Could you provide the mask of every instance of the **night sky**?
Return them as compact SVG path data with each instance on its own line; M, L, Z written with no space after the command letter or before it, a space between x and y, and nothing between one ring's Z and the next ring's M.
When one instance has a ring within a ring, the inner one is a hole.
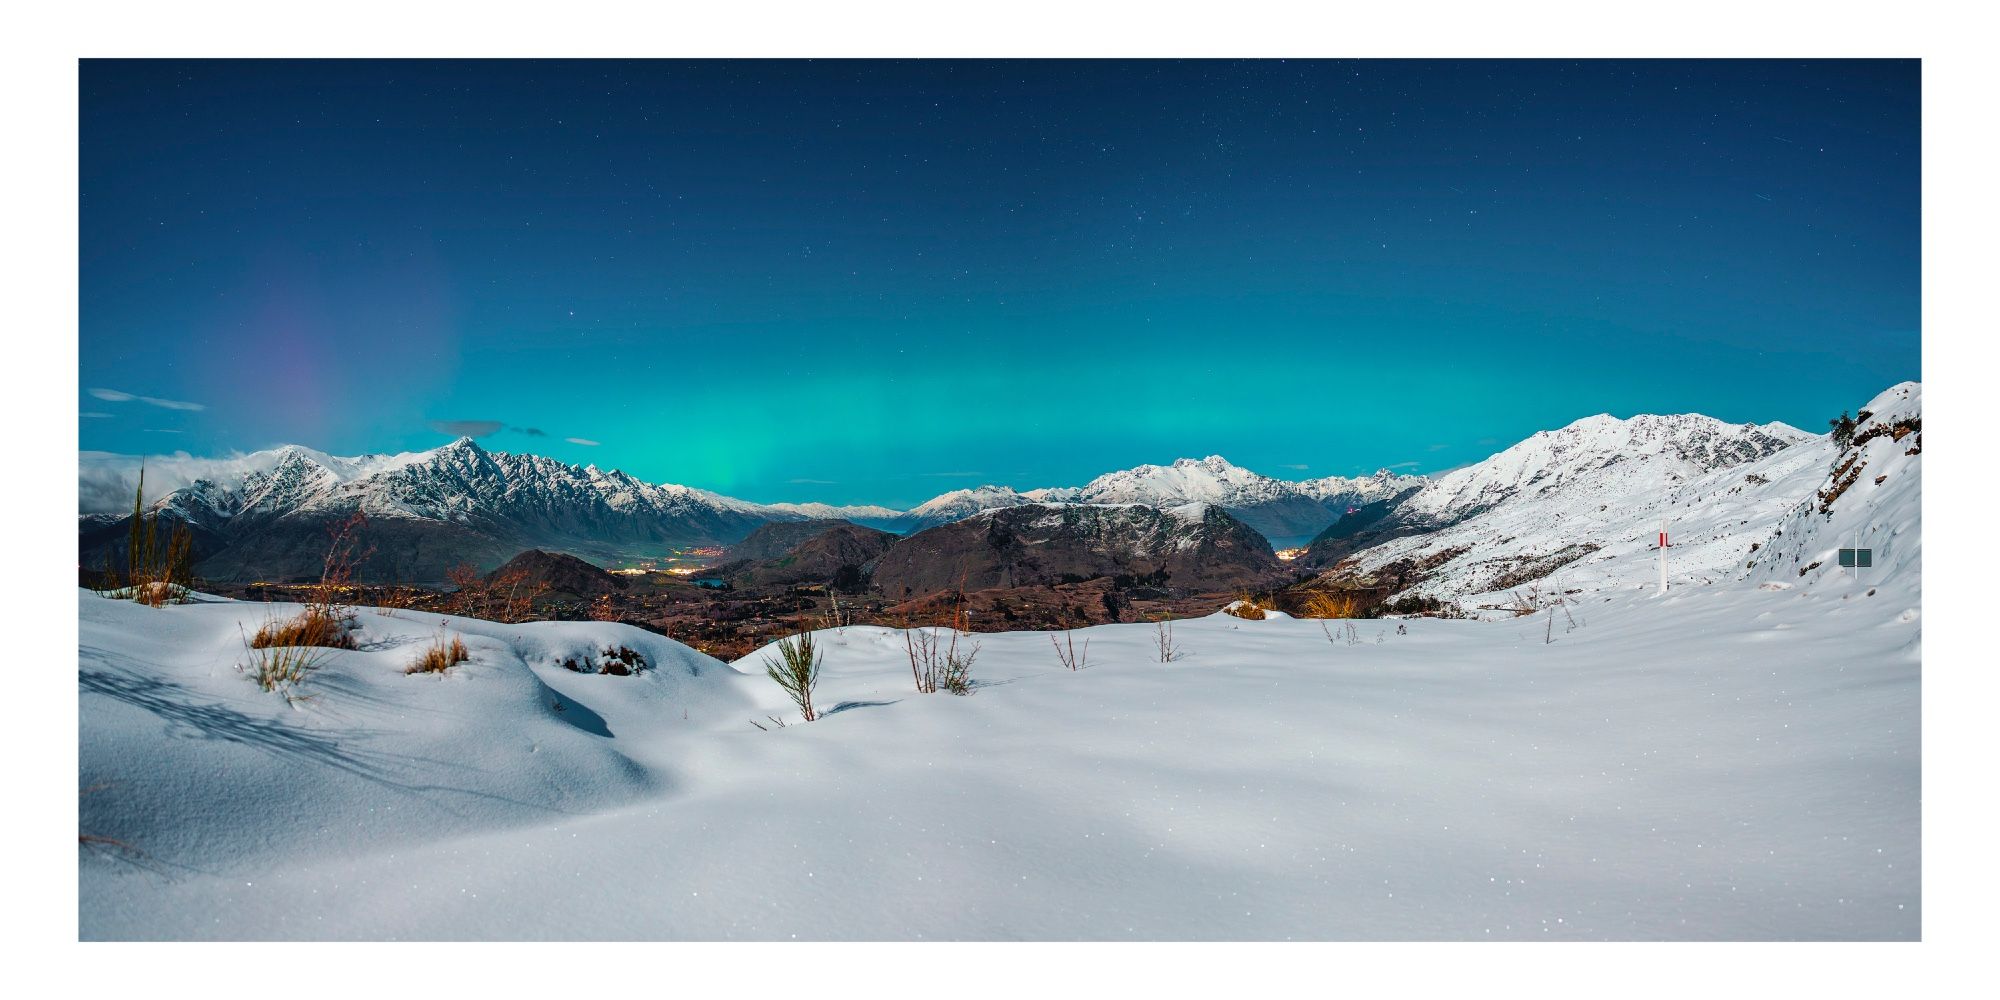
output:
M427 449L468 431L494 450L529 451L756 499L907 504L978 482L1072 486L1110 469L1213 453L1284 478L1451 468L1590 413L1687 412L1824 430L1826 418L1919 371L1919 68L1917 62L1128 62L85 62L81 65L80 447L127 453L221 454L291 442L344 454Z

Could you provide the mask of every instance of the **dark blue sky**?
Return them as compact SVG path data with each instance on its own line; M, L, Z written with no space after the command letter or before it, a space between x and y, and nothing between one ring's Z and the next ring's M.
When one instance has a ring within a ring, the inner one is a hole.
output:
M1074 484L1111 469L1211 453L1286 478L1463 465L1533 432L1597 412L1696 412L1824 430L1824 419L1919 371L1919 68L1917 62L1316 62L113 62L85 60L81 74L81 447L206 455L293 441L340 453L421 449L493 425L481 442L757 498L908 503L973 483Z

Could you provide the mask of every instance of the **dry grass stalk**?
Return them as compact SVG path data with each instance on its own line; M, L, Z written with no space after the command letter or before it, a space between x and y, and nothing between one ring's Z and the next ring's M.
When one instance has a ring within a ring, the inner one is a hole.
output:
M159 513L146 514L143 496L144 467L142 463L130 527L127 555L127 575L120 588L112 568L107 567L106 590L116 589L133 600L152 607L160 607L170 603L185 603L192 591L192 533L184 522L176 520L163 547L159 538Z
M1061 665L1073 672L1084 668L1087 664L1087 653L1089 642L1087 637L1081 651L1075 647L1073 631L1065 629L1060 640L1052 633L1049 637Z

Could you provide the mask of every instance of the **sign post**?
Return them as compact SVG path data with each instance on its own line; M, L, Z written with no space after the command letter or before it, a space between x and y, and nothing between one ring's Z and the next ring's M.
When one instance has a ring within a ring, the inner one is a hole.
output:
M1841 568L1852 568L1854 572L1854 580L1858 586L1859 568L1872 568L1872 549L1858 547L1858 530L1855 536L1855 548L1841 548L1838 553L1838 563Z
M1667 561L1667 550L1669 546L1669 539L1667 527L1667 520L1663 518L1658 538L1659 560L1659 592L1662 596L1667 592L1668 586Z

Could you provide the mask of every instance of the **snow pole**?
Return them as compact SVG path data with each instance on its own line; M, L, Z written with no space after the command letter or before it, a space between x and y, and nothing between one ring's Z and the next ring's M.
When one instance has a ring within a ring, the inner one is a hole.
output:
M1668 586L1667 554L1668 542L1667 520L1663 518L1658 538L1659 560L1659 594L1663 595L1667 592Z

